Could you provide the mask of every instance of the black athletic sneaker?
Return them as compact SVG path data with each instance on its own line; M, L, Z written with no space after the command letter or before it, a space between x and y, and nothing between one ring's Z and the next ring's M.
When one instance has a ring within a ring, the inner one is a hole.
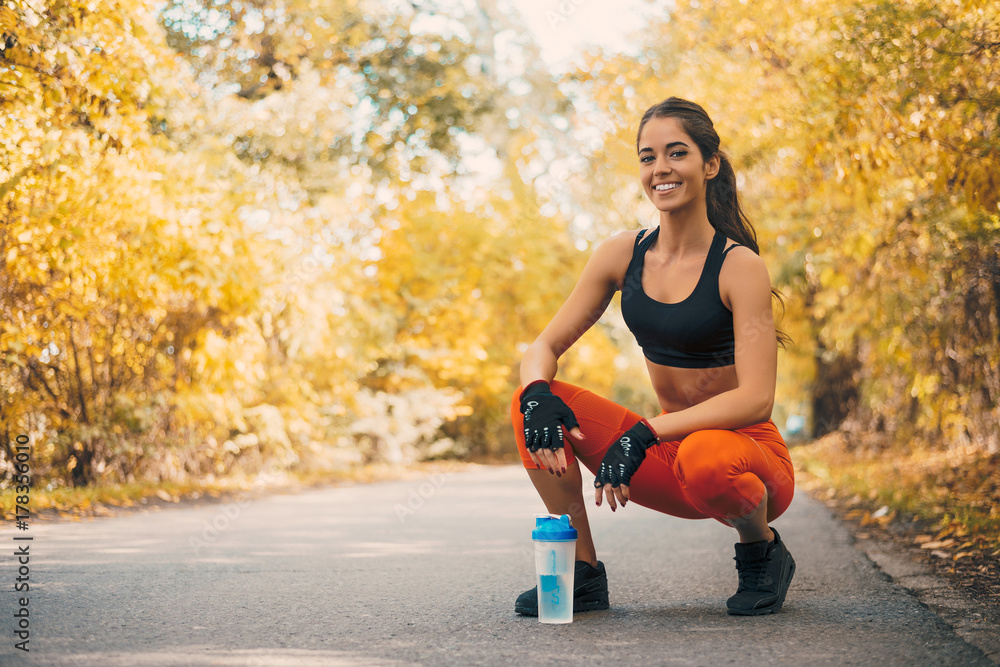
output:
M774 542L763 541L745 544L737 543L735 559L739 577L738 592L727 601L728 614L741 615L760 615L778 612L781 607L795 571L795 561L774 529Z
M585 561L576 561L575 565L574 586L574 613L601 610L609 609L609 596L606 572L603 562L599 561L596 568ZM515 605L515 612L522 615L531 616L538 616L537 587L520 594L517 599Z

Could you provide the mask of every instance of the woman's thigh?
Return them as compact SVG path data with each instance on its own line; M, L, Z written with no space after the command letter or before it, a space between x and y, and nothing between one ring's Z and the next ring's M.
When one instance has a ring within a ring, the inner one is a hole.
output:
M672 453L674 470L690 502L705 513L724 522L747 515L753 511L766 494L768 501L767 517L769 522L781 515L788 507L794 493L794 473L785 443L773 423L769 421L736 430L704 430L693 433L678 444Z

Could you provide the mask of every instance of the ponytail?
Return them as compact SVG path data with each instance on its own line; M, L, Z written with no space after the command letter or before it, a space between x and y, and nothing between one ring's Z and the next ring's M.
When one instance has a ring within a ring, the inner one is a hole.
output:
M715 177L707 181L706 201L709 220L713 227L741 245L748 247L759 255L759 247L755 230L742 208L736 185L736 176L728 157L723 151L717 151L720 161L720 168Z

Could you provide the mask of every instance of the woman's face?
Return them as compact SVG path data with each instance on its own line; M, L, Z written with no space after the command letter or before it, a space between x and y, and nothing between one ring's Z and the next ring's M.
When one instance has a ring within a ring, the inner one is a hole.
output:
M683 130L679 121L671 117L649 119L643 128L639 140L640 177L646 195L661 212L676 211L691 205L705 202L707 181L718 173L719 159L717 155L705 162L694 140Z

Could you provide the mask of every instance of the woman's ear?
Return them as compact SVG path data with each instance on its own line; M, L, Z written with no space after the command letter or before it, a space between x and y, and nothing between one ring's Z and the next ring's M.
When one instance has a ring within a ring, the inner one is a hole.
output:
M720 167L720 155L717 153L706 162L706 179L712 179L719 173Z

